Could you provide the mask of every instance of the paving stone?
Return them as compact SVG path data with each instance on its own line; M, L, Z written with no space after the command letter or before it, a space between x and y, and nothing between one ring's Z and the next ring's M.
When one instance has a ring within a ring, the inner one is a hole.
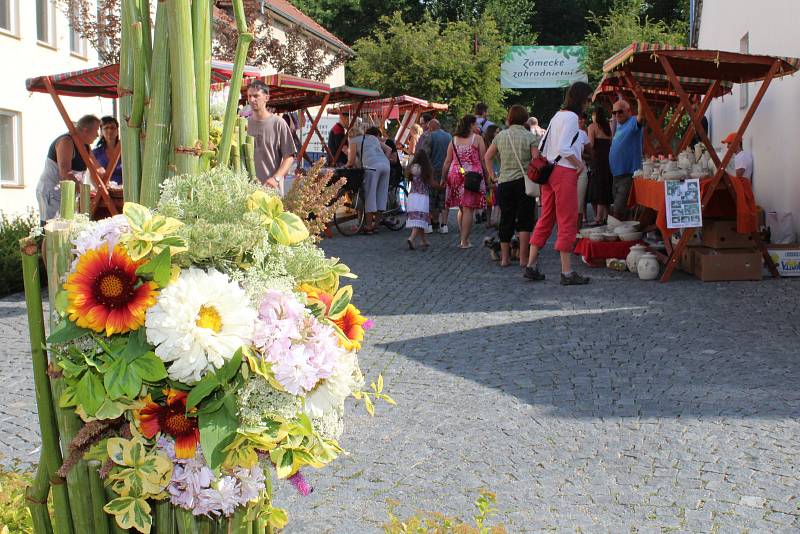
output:
M379 532L387 517L387 498L401 501L396 513L404 517L421 509L469 518L480 487L497 492L498 521L505 522L510 533L581 532L783 532L800 532L798 457L800 453L800 362L797 351L800 280L705 284L678 272L669 284L643 283L629 273L577 267L593 281L583 288L558 285L558 256L548 247L540 259L546 282L524 282L519 267L501 268L489 261L485 248L458 249L456 235L431 235L432 248L424 252L405 249L405 232L382 232L375 236L337 237L322 244L325 251L347 263L360 278L353 281L356 305L375 322L359 357L368 378L384 373L386 388L399 406L378 405L373 419L360 406L348 405L343 447L351 453L324 470L305 473L315 492L300 498L288 484L276 484L277 503L290 509L289 534L354 534ZM39 445L24 301L19 294L0 301L0 438L3 463L35 464ZM486 231L478 225L473 242L479 243Z

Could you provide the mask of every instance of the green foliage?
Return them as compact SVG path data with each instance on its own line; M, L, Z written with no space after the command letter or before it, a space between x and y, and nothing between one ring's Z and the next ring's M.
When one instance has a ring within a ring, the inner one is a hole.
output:
M23 290L23 281L19 240L29 235L32 228L38 226L39 222L33 211L25 215L13 217L0 212L0 297L19 292Z
M602 76L602 66L604 61L633 42L649 42L682 45L686 43L685 22L669 24L660 20L653 20L644 11L647 5L640 0L618 0L607 15L598 15L592 14L589 18L598 30L588 32L583 42L587 47L587 53L583 66L592 85L598 83Z
M482 101L489 105L490 113L496 116L503 115L503 97L505 93L499 86L500 64L507 48L492 18L485 16L475 23L457 21L441 24L427 15L420 22L407 22L399 12L381 19L382 25L371 38L361 39L354 45L358 57L351 63L355 84L376 89L385 95L408 94L436 102L444 102L450 105L449 115L457 117L471 111L475 103ZM475 36L477 41L477 52L474 45Z
M498 29L506 44L513 45L529 45L536 42L536 32L533 27L537 13L535 0L471 0L467 1L453 0L425 0L424 3L428 11L434 19L440 22L465 21L469 23L480 20L484 16L494 19Z
M0 469L0 533L33 534L33 527L30 513L25 498L25 488L33 483L33 474L14 470Z
M436 512L421 512L405 519L398 518L395 513L400 503L396 501L389 501L389 522L383 525L384 534L505 534L507 531L503 525L489 526L488 520L498 512L495 506L496 498L494 493L482 489L474 503L475 512L472 517L473 523L469 524L458 518L452 517Z

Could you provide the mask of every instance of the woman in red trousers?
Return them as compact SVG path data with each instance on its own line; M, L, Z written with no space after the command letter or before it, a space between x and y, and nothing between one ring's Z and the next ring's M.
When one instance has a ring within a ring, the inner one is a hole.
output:
M560 254L561 272L560 281L561 285L583 285L589 283L589 278L580 275L572 269L571 262L576 233L578 229L577 190L578 178L585 165L581 159L582 145L578 142L579 134L579 117L591 103L592 88L584 82L575 82L568 88L562 108L550 121L549 127L540 147L541 153L555 165L547 184L541 185L541 213L530 241L531 245L528 264L524 275L528 280L538 281L546 279L538 267L539 252L543 248L553 229L554 224L558 224L555 248Z

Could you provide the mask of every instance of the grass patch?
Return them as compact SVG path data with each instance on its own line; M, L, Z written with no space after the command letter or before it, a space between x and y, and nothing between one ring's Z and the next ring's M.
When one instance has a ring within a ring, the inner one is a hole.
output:
M503 524L489 525L489 519L498 512L495 507L496 499L495 494L485 490L481 490L479 496L474 502L475 512L469 523L457 517L452 517L436 512L420 512L403 520L396 516L396 509L401 503L393 500L387 501L389 506L389 522L383 525L384 534L508 534Z

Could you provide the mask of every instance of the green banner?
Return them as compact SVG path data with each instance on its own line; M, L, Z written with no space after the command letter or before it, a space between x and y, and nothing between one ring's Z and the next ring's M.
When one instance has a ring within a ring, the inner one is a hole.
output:
M588 78L581 68L581 64L586 53L586 48L582 46L511 46L504 60L501 69L501 87L506 88L552 88L565 87L576 81L582 81L587 82Z

